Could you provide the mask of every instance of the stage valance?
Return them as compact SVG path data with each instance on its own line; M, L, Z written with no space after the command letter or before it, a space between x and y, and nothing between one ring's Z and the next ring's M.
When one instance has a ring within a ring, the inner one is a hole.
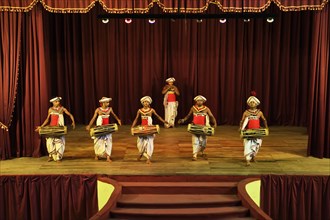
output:
M0 0L0 11L21 12L30 12L34 6L40 2L47 11L55 13L86 13L89 11L98 3L102 6L105 11L109 13L148 13L150 9L156 6L162 9L163 12L168 13L201 13L206 11L210 5L215 5L223 12L243 12L263 12L269 7L271 3L275 4L283 11L319 10L322 10L329 0L299 0L295 1L289 0L271 0L245 1L229 0L201 0L197 1L179 0L74 0L76 1L68 0Z

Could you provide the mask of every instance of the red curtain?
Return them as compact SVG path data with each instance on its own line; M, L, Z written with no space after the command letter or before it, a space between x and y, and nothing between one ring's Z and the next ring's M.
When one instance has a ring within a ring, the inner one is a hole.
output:
M260 206L273 220L289 220L293 219L306 220L317 220L330 219L330 213L329 209L330 205L330 176L284 176L268 175L261 177L261 191Z
M329 75L330 49L330 18L329 7L328 7L316 14L313 22L321 24L315 28L313 32L311 32L312 38L315 43L315 46L311 52L310 91L309 90L310 99L309 128L308 155L323 158L323 157L330 158L330 79Z
M19 74L19 64L21 48L21 40L22 18L23 14L17 13L2 12L0 15L0 36L1 40L0 51L0 99L1 106L0 111L0 120L6 127L10 127L16 99L16 93L17 85ZM11 157L11 148L9 132L3 129L0 129L0 159L5 159Z
M0 217L2 219L33 219L35 220L52 219L56 220L61 219L87 219L92 216L98 211L97 194L97 176L78 176L74 175L48 176L37 176L0 176L0 210L1 208Z

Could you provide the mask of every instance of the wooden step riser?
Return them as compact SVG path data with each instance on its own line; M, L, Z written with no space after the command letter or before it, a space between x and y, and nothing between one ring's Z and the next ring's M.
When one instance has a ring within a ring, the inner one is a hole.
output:
M237 195L237 188L235 187L225 187L221 188L205 187L174 187L176 186L167 187L157 186L153 187L147 186L148 187L138 186L135 187L133 186L129 187L123 187L122 189L122 193L125 194L233 194Z
M112 213L111 214L111 218L125 219L146 220L152 219L153 220L157 219L158 220L166 220L170 219L173 220L177 219L184 220L198 220L205 219L209 220L223 218L231 218L229 219L236 218L241 218L249 216L249 212L240 212L236 213L227 213L223 214L219 213L220 214L196 215L180 215L168 213L167 215L156 215L158 214L152 215L143 215L145 214L141 213L138 215L133 215L121 213L120 214Z
M158 203L152 204L145 204L127 203L117 202L117 207L124 208L142 208L146 209L159 208L193 208L220 207L237 206L241 206L241 202L239 201L235 202L223 202L203 203L196 203L176 204L156 204Z

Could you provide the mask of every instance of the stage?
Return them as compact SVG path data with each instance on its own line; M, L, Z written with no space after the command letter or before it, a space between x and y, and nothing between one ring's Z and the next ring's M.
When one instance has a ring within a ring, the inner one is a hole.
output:
M112 164L104 160L95 161L94 156L93 141L83 125L78 125L75 130L69 130L66 136L66 148L62 162L47 162L48 156L37 158L26 157L9 159L0 162L1 175L54 174L96 174L119 175L245 175L276 174L303 175L330 175L330 160L311 157L306 157L308 137L306 127L290 127L278 126L270 127L270 135L264 138L262 146L257 157L257 162L246 168L243 153L243 146L236 126L217 126L214 136L209 137L206 152L209 160L199 158L197 162L191 160L192 155L191 136L186 130L187 126L181 126L169 129L161 128L160 134L156 136L154 144L155 148L151 164L146 164L144 158L137 162L138 151L136 145L136 138L130 134L130 125L120 126L119 131L113 134Z

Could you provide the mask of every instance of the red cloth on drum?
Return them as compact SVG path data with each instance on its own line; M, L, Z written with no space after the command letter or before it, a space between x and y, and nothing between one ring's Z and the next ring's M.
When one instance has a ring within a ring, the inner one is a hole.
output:
M205 123L206 119L205 121L205 116L203 115L194 115L193 118L193 123L196 125L205 125L206 121Z
M259 129L260 127L260 121L258 118L257 120L253 119L251 121L251 118L248 122L248 129Z
M59 119L59 115L55 114L51 114L51 117L50 126L58 126Z
M168 94L167 98L167 102L175 102L176 100L176 95L173 93L169 93L171 94Z
M108 125L109 123L109 118L102 118L102 125Z
M146 118L141 120L141 125L148 125L148 119Z

